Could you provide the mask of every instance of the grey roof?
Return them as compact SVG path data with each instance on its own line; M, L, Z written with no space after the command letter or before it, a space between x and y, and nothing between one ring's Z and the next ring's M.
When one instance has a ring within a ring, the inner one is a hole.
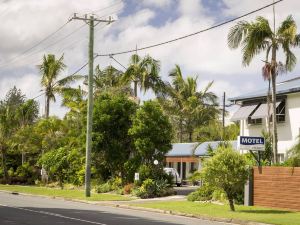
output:
M276 84L276 89L277 95L281 95L290 93L299 92L300 92L300 77L298 77L293 79L281 82ZM232 98L227 99L231 101L233 101L232 102L245 100L249 99L253 99L257 98L266 97L268 89L266 88L253 92L249 93Z
M220 142L221 141L215 141L211 142L204 142L199 145L197 144L200 144L198 142L190 143L176 143L172 144L172 149L165 155L171 157L192 156L194 151L194 156L207 156L207 151L209 144L214 150L214 148L218 148L217 147ZM230 141L230 142L235 150L237 147L237 142L235 141ZM196 149L194 148L198 145L198 146Z

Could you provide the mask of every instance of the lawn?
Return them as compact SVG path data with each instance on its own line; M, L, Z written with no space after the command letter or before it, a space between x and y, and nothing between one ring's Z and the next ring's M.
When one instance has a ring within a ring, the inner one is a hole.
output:
M88 200L91 201L127 201L132 200L132 198L125 196L114 194L101 194L93 193L92 192L91 197L87 198L85 197L84 192L83 190L64 190L53 188L40 187L30 186L8 185L0 185L0 190L2 190L14 192L31 194L36 195L41 195L55 197L62 197L68 199Z
M158 202L136 203L134 204L130 203L130 205L135 206L173 211L201 216L211 217L230 218L266 223L270 224L287 225L300 225L300 212L295 212L283 210L269 209L271 208L256 207L236 206L236 212L231 212L228 205L218 205L209 203L205 203L182 201L172 201L170 202Z

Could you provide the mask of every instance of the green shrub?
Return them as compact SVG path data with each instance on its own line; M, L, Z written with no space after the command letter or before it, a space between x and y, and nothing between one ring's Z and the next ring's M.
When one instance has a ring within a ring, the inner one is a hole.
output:
M169 187L168 181L162 179L154 181L151 179L146 179L136 193L137 196L142 198L146 198L161 197L171 195L175 193L173 189Z
M139 189L137 193L137 196L143 198L151 198L155 197L155 182L151 179L146 179L142 184L142 185Z
M196 191L189 194L187 198L189 202L190 201L207 201L212 200L212 195L214 191L214 189L212 187L205 185L203 186L202 186L197 190Z
M15 176L14 175L14 169L11 167L8 171L8 175L11 177Z
M221 202L225 202L228 201L227 196L226 198L226 193L220 189L215 189L212 194L212 200Z
M195 171L188 179L193 185L197 185L198 183L201 179L201 173L199 171Z
M112 190L117 190L122 188L122 179L120 177L116 177L110 180L109 181L110 185L111 183Z
M105 193L109 192L113 190L111 185L108 181L107 183L102 184L95 187L95 191L98 193Z

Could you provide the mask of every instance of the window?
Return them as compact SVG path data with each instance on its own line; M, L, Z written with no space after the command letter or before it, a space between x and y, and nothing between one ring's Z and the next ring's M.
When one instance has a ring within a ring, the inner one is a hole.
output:
M282 101L278 106L276 109L276 116L277 122L285 122L285 101Z
M190 171L188 172L192 173L195 172L195 164L196 163L192 162L190 164Z
M258 125L262 124L262 118L254 119L253 120L250 116L248 119L248 124L254 125Z
M284 162L285 158L284 159L284 154L282 153L278 154L277 155L277 161L280 163Z

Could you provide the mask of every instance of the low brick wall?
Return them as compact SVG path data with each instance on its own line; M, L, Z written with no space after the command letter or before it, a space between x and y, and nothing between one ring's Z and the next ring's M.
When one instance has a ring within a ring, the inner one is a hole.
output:
M300 211L300 167L296 168L288 167L253 167L253 202L255 206L261 206L281 208L291 209L295 210Z

